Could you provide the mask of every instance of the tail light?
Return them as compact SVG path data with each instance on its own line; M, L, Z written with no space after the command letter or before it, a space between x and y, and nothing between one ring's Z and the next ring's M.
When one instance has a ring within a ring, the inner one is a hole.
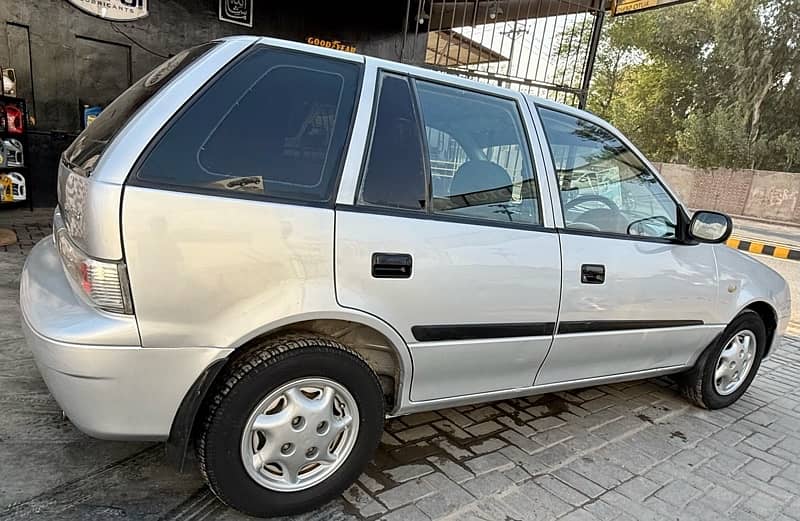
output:
M73 243L68 234L66 228L61 227L56 230L55 239L63 264L74 286L95 306L106 311L117 313L133 314L127 271L124 263L118 262L101 261L90 257L83 252Z
M24 131L24 116L22 111L18 106L11 104L5 104L5 113L7 129L7 132L17 134L22 134Z

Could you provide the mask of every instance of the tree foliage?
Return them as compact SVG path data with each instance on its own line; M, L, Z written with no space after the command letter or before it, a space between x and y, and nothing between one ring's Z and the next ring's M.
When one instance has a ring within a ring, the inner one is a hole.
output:
M789 171L800 171L800 0L698 0L672 7L618 17L607 22L603 33L588 101L589 109L612 122L655 161L687 162L697 166L717 166Z

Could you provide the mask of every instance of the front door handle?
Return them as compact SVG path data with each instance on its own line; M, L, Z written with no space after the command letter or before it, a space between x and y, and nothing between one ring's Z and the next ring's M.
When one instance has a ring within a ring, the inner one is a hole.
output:
M581 282L585 284L603 284L605 279L605 266L596 264L583 264L581 267Z
M412 257L408 254L386 253L373 253L372 258L372 277L377 278L410 278L412 271Z

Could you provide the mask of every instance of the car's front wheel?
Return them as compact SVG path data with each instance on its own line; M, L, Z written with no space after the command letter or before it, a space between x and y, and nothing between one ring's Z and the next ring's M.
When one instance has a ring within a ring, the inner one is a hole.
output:
M763 321L757 313L747 310L738 315L728 326L713 345L706 349L697 362L693 370L682 376L682 392L688 399L697 405L708 409L717 409L726 407L734 403L746 392L757 372L766 346L766 331Z
M384 413L383 395L377 376L359 356L331 339L311 336L292 336L273 340L252 349L232 363L209 396L197 437L197 453L202 473L212 491L225 503L246 513L257 516L289 515L310 510L336 497L357 478L377 447L382 432Z

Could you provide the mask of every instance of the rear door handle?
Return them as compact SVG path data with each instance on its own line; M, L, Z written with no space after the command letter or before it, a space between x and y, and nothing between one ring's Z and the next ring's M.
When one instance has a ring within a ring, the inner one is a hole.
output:
M410 278L412 271L412 258L410 254L384 253L373 253L372 258L372 277L377 278Z
M596 264L583 264L581 267L581 282L585 284L603 284L605 279L605 266Z

